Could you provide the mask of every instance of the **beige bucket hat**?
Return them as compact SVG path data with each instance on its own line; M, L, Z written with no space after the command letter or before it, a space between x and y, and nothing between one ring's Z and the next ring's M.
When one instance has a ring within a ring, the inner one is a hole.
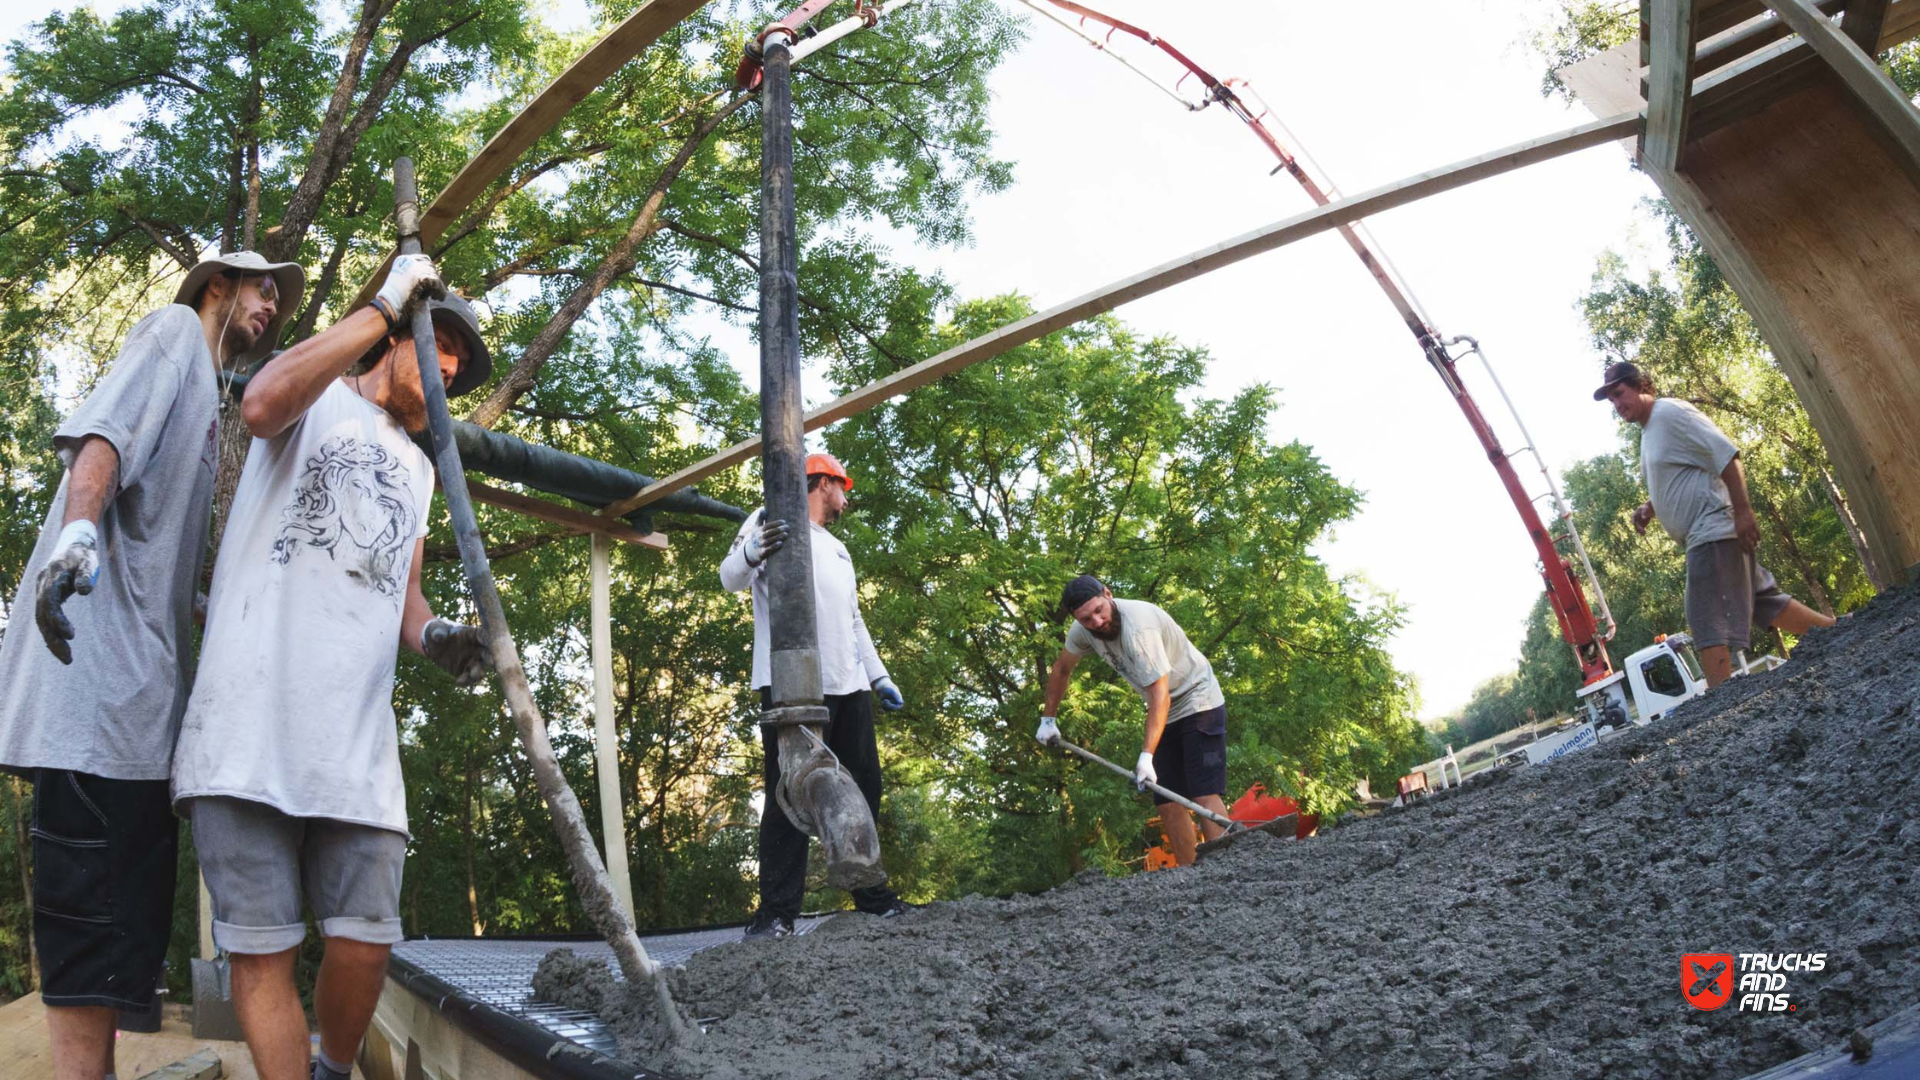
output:
M204 286L211 277L226 270L236 270L246 274L272 274L279 296L274 317L253 348L233 358L241 365L248 366L264 358L276 348L281 330L301 301L304 291L304 272L298 264L289 262L271 263L258 253L244 250L205 256L190 270L176 293L174 302L191 306L197 301Z

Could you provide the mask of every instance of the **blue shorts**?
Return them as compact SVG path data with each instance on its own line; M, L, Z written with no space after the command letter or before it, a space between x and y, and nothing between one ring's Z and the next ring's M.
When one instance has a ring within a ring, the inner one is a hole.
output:
M1226 777L1225 705L1171 721L1167 724L1153 758L1159 785L1191 800L1224 793Z

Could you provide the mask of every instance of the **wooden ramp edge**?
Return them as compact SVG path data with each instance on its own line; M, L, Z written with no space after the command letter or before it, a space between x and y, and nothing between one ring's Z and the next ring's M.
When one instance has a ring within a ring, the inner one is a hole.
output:
M1915 1004L1865 1029L1862 1033L1871 1045L1870 1052L1864 1060L1856 1061L1852 1049L1846 1045L1815 1052L1749 1076L1744 1080L1909 1080L1920 1075L1920 1006Z

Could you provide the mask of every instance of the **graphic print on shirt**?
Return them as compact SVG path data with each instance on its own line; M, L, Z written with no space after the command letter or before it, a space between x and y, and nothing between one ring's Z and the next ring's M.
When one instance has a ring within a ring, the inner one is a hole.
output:
M271 561L285 566L301 548L319 548L335 561L345 563L347 575L375 592L400 601L405 584L403 559L417 532L416 502L407 469L384 446L338 435L324 442L319 452L306 461L292 501L283 512L281 530L270 551Z

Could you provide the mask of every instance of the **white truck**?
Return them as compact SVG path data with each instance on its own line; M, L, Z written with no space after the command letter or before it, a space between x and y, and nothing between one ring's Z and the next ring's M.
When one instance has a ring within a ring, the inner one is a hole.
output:
M1626 729L1629 725L1644 726L1668 714L1674 707L1707 691L1706 682L1688 635L1677 633L1657 637L1654 643L1632 654L1611 674L1578 690L1578 723L1509 752L1500 763L1536 765L1597 744L1603 738ZM1748 663L1743 655L1737 658L1736 675L1769 669L1785 662L1770 653Z

